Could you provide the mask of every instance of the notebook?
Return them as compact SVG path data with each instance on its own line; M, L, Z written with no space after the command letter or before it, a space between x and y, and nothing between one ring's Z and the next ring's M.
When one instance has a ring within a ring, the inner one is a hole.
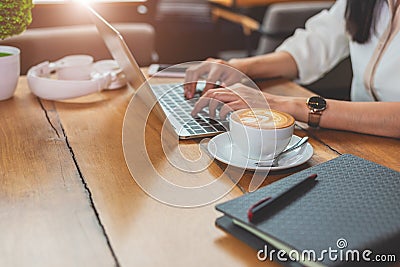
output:
M400 173L380 165L352 155L347 154L299 172L256 191L216 206L224 215L216 220L216 225L257 250L254 255L264 261L266 256L287 265L326 266L357 265L363 266L367 263L377 263L375 257L385 253L387 263L400 262L399 250L400 246ZM306 190L302 190L288 198L284 198L258 222L253 223L248 220L247 211L253 204L268 196L274 196L290 188L301 180L314 173L318 175L315 184ZM272 249L277 252L271 254ZM280 258L277 251L281 251Z

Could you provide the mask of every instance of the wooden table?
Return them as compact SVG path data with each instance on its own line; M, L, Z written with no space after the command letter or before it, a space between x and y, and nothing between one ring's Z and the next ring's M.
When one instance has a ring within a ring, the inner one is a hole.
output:
M160 203L142 191L128 171L123 155L121 129L126 108L133 92L127 89L99 93L83 99L65 102L56 102L40 100L29 92L25 76L21 77L15 97L9 100L0 102L0 156L0 266L266 266L257 260L256 253L247 246L216 228L213 223L220 214L214 210L214 203L198 208L177 208ZM352 153L400 171L399 153L400 140L330 130L310 130L303 125L303 129L295 129L298 136L310 135L310 144L314 147L314 155L309 162L297 168L269 174L265 185L300 170L336 157L343 153ZM152 115L146 129L146 141L150 157L156 163L160 172L174 171L160 152L159 130L162 124ZM309 95L309 92L290 82L274 81L262 84L263 88L273 93L303 95ZM239 184L217 202L222 202L242 195L246 190L252 172L246 172ZM225 165L214 161L207 170L195 176L198 180L210 180L222 174ZM194 155L199 151L199 141L181 141L182 148ZM191 179L193 175L179 178Z

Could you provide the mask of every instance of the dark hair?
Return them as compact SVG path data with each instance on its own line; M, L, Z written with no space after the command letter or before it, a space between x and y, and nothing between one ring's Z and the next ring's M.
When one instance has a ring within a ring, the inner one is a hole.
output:
M383 0L347 0L345 15L346 23L346 29L351 36L353 41L362 44L368 42L370 39L371 35L375 30L375 26L377 19L379 9Z

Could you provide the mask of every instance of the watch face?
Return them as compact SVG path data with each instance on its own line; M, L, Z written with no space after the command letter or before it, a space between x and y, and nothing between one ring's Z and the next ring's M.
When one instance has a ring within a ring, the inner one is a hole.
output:
M326 109L326 102L324 98L317 96L313 96L315 97L310 97L307 102L309 108L317 111L321 111Z

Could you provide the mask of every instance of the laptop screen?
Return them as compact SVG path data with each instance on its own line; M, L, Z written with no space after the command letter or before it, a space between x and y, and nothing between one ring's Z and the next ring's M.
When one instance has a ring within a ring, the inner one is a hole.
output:
M130 51L121 34L109 23L89 5L85 4L85 6L89 11L91 19L96 26L97 29L112 56L126 75L129 84L138 94L138 89L143 86L147 87L140 91L138 95L147 106L155 109L157 117L162 121L165 121L166 116L160 105L158 103L157 98L151 90L146 78L140 69L135 59Z
M117 62L119 66L124 72L131 87L136 90L146 81L146 79L129 49L124 40L121 34L109 23L91 7L88 5L84 6L90 11L91 19L95 25L104 42L112 56Z

